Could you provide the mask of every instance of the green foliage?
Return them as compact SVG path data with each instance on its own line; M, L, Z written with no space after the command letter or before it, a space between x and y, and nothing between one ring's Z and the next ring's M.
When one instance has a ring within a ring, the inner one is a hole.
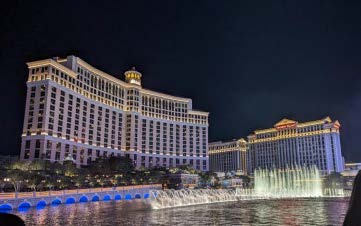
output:
M24 182L25 182L24 171L22 171L18 169L14 169L9 171L8 170L7 177L10 178L10 182L13 186L14 187L14 191L20 191L23 186Z
M213 172L209 171L210 172L201 172L199 173L200 181L200 186L203 187L214 187L214 186L218 180L217 174Z
M194 169L191 165L183 165L178 168L182 171L182 173L194 174L198 173L198 171Z
M65 176L70 177L74 177L78 175L78 169L77 169L75 164L73 162L69 161L64 161L63 165L64 169L63 171Z
M28 171L24 173L25 183L28 187L35 191L38 189L36 188L40 188L44 186L43 181L44 179L45 181L45 176L40 172L32 171Z
M198 172L205 184L210 183L211 179L215 176L210 173L203 173L196 171L193 167L186 165L176 168L155 167L150 169L143 167L136 170L132 160L126 157L112 157L106 158L99 158L89 165L82 168L77 168L73 161L64 161L63 164L40 160L32 161L21 161L13 158L4 160L0 158L0 162L3 163L0 167L0 190L7 186L12 187L14 191L30 190L34 191L66 189L99 187L112 186L117 186L160 183L163 184L167 183L169 174L180 173L197 174ZM9 177L9 181L4 179Z
M131 159L130 158L122 157L111 157L108 159L109 167L110 171L114 173L114 172L123 173L128 173L134 171L135 168L133 163Z

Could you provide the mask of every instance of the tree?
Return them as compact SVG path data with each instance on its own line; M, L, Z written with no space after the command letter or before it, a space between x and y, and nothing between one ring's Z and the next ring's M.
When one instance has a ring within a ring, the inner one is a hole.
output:
M72 177L77 176L78 172L78 169L77 169L75 164L71 161L64 161L63 165L64 167L64 175L68 177Z
M133 162L130 158L121 156L119 157L115 157L113 156L108 159L109 168L112 173L126 173L134 171L134 166Z
M182 173L195 174L197 173L197 170L194 169L193 166L189 165L183 165L178 168L184 172Z
M47 161L41 160L33 160L33 162L32 160L28 166L28 170L35 171L44 171L45 169L45 162Z
M59 175L56 181L56 186L60 189L67 189L72 187L72 184L70 178L65 176Z
M76 176L72 178L74 184L76 188L80 188L86 186L84 185L88 185L88 179L87 181L88 173L88 169L77 169L77 174Z
M148 182L151 183L162 183L163 185L163 182L167 181L167 176L170 172L169 170L164 167L160 167L156 166L157 167L151 168L149 173L148 176L149 177Z
M3 170L0 170L0 186L1 192L4 192L4 189L8 183L9 182L4 179L7 177L7 171L5 169L1 169Z
M35 191L39 188L42 187L43 183L41 182L46 178L40 172L30 171L25 175L25 179L27 186L31 188L34 192Z
M203 172L199 173L200 181L199 181L202 187L203 186L207 186L214 185L214 182L217 178L217 174L213 172L209 171L210 172Z
M75 177L74 177L73 181L71 182L73 182L75 187L78 189L82 187L83 187L85 179L83 177L77 176Z
M10 170L18 170L25 171L29 170L29 166L31 162L29 161L16 161L12 163L9 167Z
M14 170L10 170L8 176L9 174L10 181L14 188L15 192L17 192L21 191L22 188L24 183L24 173L20 170L16 169Z
M52 190L55 186L58 175L56 174L52 175L47 175L45 176L45 180L44 184L46 188L47 186L48 190Z
M48 161L46 161L45 166L45 171L49 172L51 174L56 174L61 175L65 174L65 166L57 162L53 163L52 163Z
M95 178L96 180L96 184L100 185L100 187L103 187L106 183L106 179L103 175L99 175Z
M94 176L97 175L101 175L110 174L110 169L109 160L106 158L99 158L90 164L89 169L90 173Z

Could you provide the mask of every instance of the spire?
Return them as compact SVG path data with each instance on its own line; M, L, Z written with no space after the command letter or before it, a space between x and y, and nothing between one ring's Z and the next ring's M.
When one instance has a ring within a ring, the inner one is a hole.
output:
M130 69L132 70L129 70L124 73L125 77L125 81L129 83L134 84L141 86L141 80L142 74L136 70L135 66L134 66Z

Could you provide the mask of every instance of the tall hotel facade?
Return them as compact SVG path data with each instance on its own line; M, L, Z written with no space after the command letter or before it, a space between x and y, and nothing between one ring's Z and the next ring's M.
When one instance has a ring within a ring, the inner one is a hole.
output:
M225 172L240 171L245 174L247 171L246 153L247 149L247 143L243 138L238 140L234 140L225 142L221 142L223 141L209 143L209 158L210 170L214 172Z
M271 167L283 168L293 164L302 165L316 165L323 174L328 174L332 172L341 172L344 168L344 160L341 151L339 128L341 124L337 121L332 121L328 116L324 119L302 123L288 119L284 119L275 124L273 128L257 130L248 136L248 146L247 155L248 169L249 173L253 173L256 168L273 168Z
M29 72L25 113L21 147L21 159L42 159L61 162L68 156L72 156L78 166L88 164L101 156L127 156L134 160L137 167L149 167L156 166L175 167L185 164L190 164L196 169L205 171L209 170L208 159L208 113L192 110L192 99L177 97L145 89L141 85L141 74L136 69L125 72L125 82L109 75L93 67L76 56L69 56L64 59L55 58L37 61L28 63Z

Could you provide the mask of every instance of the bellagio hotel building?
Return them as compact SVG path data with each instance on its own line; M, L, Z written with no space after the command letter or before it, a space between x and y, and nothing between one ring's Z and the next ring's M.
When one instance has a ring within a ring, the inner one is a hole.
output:
M72 157L78 166L89 164L97 158L113 156L125 156L131 158L138 168L142 166L147 168L155 166L176 167L186 164L191 165L196 169L205 171L209 170L208 161L208 112L192 110L192 100L160 93L142 88L141 83L141 73L133 69L125 72L125 82L107 74L95 68L76 56L69 56L64 59L56 58L37 61L27 63L29 70L25 113L21 147L21 159L27 160L40 159L49 160L53 162L61 162L66 158Z

